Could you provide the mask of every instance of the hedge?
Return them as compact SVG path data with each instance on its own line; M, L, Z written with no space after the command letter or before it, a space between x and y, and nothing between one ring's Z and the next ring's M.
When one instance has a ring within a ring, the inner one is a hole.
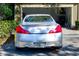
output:
M3 38L9 36L9 34L13 31L15 31L15 29L18 23L17 23L13 20L0 20L0 38Z

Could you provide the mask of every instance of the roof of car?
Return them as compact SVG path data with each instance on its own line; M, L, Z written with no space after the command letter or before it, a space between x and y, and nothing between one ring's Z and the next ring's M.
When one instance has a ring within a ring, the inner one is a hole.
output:
M50 16L50 14L27 14L29 15L25 15L28 16Z

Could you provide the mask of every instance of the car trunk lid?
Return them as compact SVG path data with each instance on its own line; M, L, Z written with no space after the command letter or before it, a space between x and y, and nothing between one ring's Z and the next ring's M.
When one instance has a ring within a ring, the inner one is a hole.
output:
M22 24L22 28L28 31L33 34L39 34L37 33L42 34L48 33L51 29L54 30L55 30L56 26L56 23L52 23L46 22L48 23L30 23Z

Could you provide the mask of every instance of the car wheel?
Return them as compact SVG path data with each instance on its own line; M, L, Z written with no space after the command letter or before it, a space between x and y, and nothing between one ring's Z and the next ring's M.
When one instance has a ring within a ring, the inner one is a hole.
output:
M50 48L56 51L58 51L63 47L61 46L57 47L52 47Z
M19 47L15 47L16 50L21 50L23 49Z
M57 47L54 48L58 49L61 49L63 47L61 46Z

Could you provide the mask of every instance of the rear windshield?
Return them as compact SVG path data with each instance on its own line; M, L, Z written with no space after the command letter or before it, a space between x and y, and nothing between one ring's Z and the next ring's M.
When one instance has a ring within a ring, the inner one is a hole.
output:
M30 16L24 20L26 21L24 22L50 22L54 20L49 16Z

